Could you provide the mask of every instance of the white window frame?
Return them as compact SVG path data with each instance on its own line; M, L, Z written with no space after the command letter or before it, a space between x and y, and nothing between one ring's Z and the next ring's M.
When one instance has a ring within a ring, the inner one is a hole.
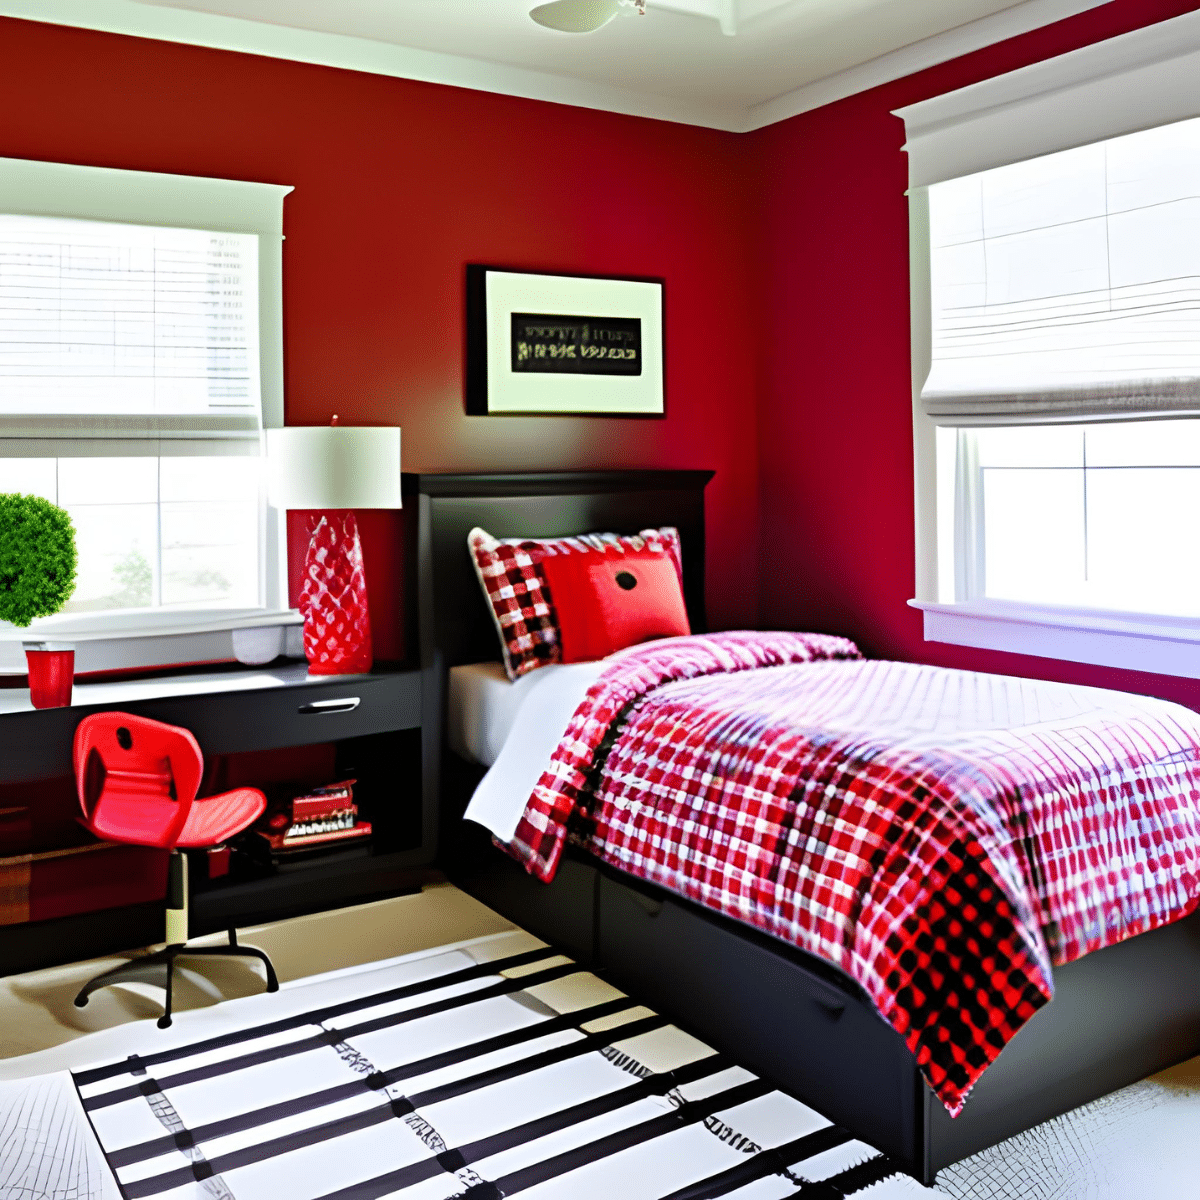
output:
M919 398L931 365L931 306L928 184L1032 157L1200 115L1200 95L1193 82L1200 73L1200 11L1169 20L897 111L907 124L910 167L910 289L916 557L914 607L923 612L925 640L1189 678L1200 678L1200 619L1073 608L995 600L956 601L953 456L938 452L939 427L924 411Z
M910 192L910 294L912 329L912 409L914 454L915 596L908 604L922 611L925 640L1188 678L1200 678L1200 619L1152 614L1134 614L985 599L958 602L956 573L961 556L956 554L954 509L956 501L954 428L940 427L923 411L920 395L931 361L931 303L927 191L923 187Z
M284 424L282 302L283 199L293 187L284 185L80 166L0 157L0 211L19 214L258 234L259 328L262 417L264 430ZM299 614L287 607L286 514L265 505L260 580L264 606L250 609L204 608L60 615L39 619L23 630L0 621L0 674L23 674L26 669L21 643L40 639L75 643L77 673L148 668L179 663L229 660L235 657L233 631L268 626L290 626L289 649L295 649ZM134 449L128 441L95 439L88 452L118 458ZM36 453L53 458L54 441L42 438Z

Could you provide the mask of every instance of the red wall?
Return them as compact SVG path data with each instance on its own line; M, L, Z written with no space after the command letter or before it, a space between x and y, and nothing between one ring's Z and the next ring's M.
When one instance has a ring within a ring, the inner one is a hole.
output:
M889 110L1195 8L1195 0L1113 0L1096 10L746 136L264 58L0 18L0 155L294 184L285 206L285 328L288 421L400 423L406 467L418 470L641 466L715 467L709 491L709 611L716 627L755 623L845 631L874 654L1152 691L1200 706L1200 683L924 643L913 609L913 544L904 126ZM462 405L464 266L472 263L666 277L668 413L666 420L466 417Z
M404 466L416 470L606 467L706 467L718 472L709 489L709 613L715 626L752 624L757 614L757 439L754 371L747 354L752 334L745 139L709 130L328 68L0 18L0 155L145 170L272 181L296 186L285 203L285 317L287 419L291 423L325 423L334 411L346 422L401 424ZM662 276L666 279L667 418L661 419L466 417L462 400L464 268L470 262L553 270Z
M903 124L890 110L1197 8L1196 0L1113 0L1097 9L769 127L752 136L763 198L757 250L763 284L760 420L762 621L766 627L809 628L847 633L869 654L966 668L1073 681L1160 695L1200 708L1200 682L924 642L921 614L905 603L914 595L913 477L909 333L907 175Z

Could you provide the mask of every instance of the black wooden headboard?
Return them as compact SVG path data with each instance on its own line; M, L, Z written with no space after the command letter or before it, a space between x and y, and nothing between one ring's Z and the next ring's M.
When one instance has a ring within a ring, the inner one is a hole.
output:
M484 474L405 474L404 492L410 535L416 534L415 554L407 547L417 596L417 633L422 671L424 819L435 830L440 808L446 673L451 666L500 659L499 640L467 549L467 532L478 524L496 537L549 537L591 532L636 533L645 528L674 525L681 535L685 598L692 630L705 630L704 582L705 574L704 489L714 472L703 470L631 470Z

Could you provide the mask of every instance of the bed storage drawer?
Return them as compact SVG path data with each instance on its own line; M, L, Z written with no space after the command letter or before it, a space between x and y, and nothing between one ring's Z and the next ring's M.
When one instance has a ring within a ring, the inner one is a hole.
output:
M645 890L605 871L599 878L597 960L614 981L666 1015L687 1014L683 1023L707 1042L770 1080L787 1080L789 1090L839 1124L878 1132L873 1144L906 1164L912 1160L918 1099L924 1089L902 1039L862 1000L804 965L800 953L780 955L783 944L655 890Z

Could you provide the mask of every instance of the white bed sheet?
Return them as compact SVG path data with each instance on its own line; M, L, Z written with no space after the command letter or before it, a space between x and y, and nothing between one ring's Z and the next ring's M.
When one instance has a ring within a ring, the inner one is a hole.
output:
M502 841L511 841L529 797L589 687L609 663L605 661L570 664L552 664L534 671L513 682L508 680L500 664L477 664L452 668L449 673L448 743L461 756L490 767L465 811L465 817L485 826Z

